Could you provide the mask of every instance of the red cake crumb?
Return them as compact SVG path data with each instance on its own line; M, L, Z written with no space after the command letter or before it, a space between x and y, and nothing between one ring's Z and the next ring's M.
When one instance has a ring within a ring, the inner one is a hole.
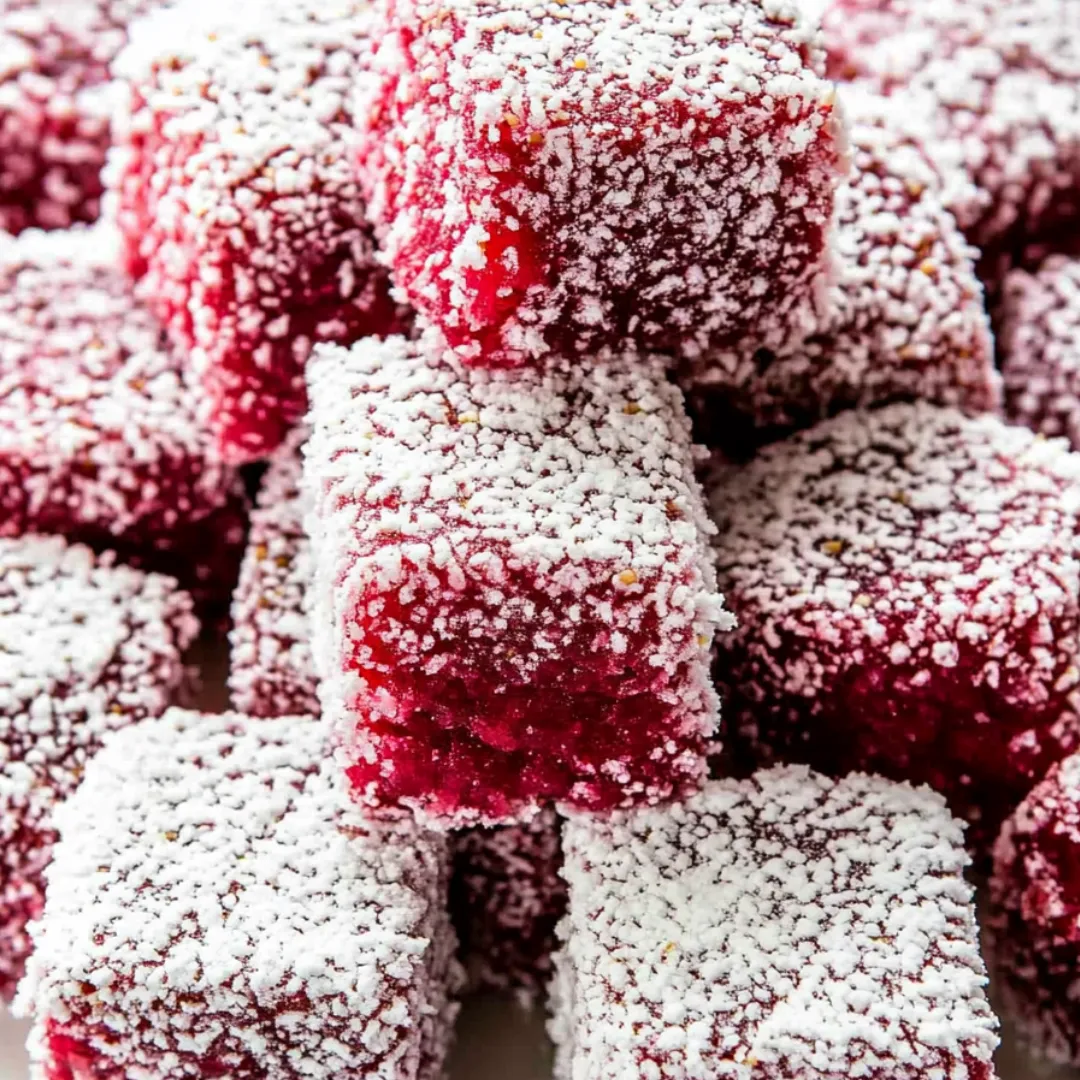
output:
M970 247L938 194L941 180L920 146L900 133L891 119L892 102L872 94L849 95L845 108L851 121L852 168L836 195L835 277L810 334L779 334L768 324L751 327L734 348L709 352L685 365L680 377L709 441L744 448L787 429L807 426L847 407L914 398L979 412L999 406L1000 390L982 287L975 270L976 251Z
M159 6L166 0L4 0L0 5L0 229L13 234L29 227L60 228L97 219L102 191L101 172L111 140L110 123L114 87L109 82L109 64L125 42L129 21Z
M1075 737L1080 570L1075 556L1077 511L1080 506L1080 460L1059 441L1046 441L989 415L974 419L921 403L846 414L772 446L743 469L719 465L709 487L718 533L719 584L740 621L738 631L719 640L716 674L725 709L725 736L752 760L795 759L834 775L857 769L928 784L946 795L955 811L977 825L973 846L989 845L1000 822Z
M166 346L160 324L132 297L128 281L112 264L116 238L104 226L86 230L23 233L17 240L0 240L0 536L55 532L99 549L114 548L150 568L174 571L204 599L218 599L232 587L241 548L245 501L233 471L218 461L207 426L198 419L200 393L187 376L182 356Z
M1017 269L1007 276L1003 289L998 340L1006 393L1006 411L1010 419L1048 436L1065 436L1073 448L1080 448L1080 259L1052 254L1035 273Z
M81 789L57 815L60 837L48 875L48 897L18 1005L35 1019L30 1041L33 1080L234 1078L238 1080L337 1080L342 1077L377 1077L381 1080L439 1080L456 1008L448 997L459 976L453 958L455 942L446 912L447 856L445 839L421 831L409 818L378 822L355 811L326 763L323 731L304 717L253 721L235 714L211 716L176 710L114 736L89 766Z
M440 328L465 363L516 367L552 350L567 355L607 347L689 352L736 341L749 326L801 324L827 276L827 237L835 187L844 170L844 138L815 29L789 0L454 0L376 0L372 25L373 56L357 93L359 176L397 284L415 307Z
M1068 0L833 0L823 23L834 76L864 81L897 97L896 121L919 139L949 179L947 199L972 242L983 248L1010 248L1037 235L1054 236L1062 223L1080 217L1080 7Z
M188 597L168 578L144 574L57 538L0 539L0 1000L11 997L29 952L26 924L40 914L43 900L43 871L50 861L54 838L53 812L77 785L86 764L107 732L163 711L186 677L181 655L199 631Z
M797 766L758 773L751 780L713 782L683 805L569 820L564 830L570 913L561 927L551 1031L557 1045L557 1080L702 1080L811 1080L993 1080L997 1022L988 1003L971 887L964 882L963 833L939 795L863 774L832 781Z
M992 962L998 970L1002 995L1021 1037L1038 1053L1065 1065L1080 1063L1080 1011L1077 976L1080 953L1080 776L1080 755L1057 763L1005 823L994 850L994 868L990 883L990 908L984 923Z
M117 65L132 87L116 174L117 216L126 240L128 267L140 280L140 290L172 330L196 347L191 361L203 384L207 408L223 452L233 461L255 460L272 450L305 411L303 366L314 342L352 340L402 326L405 315L390 299L387 274L377 266L347 147L352 124L347 100L366 35L365 4L358 1L328 6L320 0L239 0L217 5L191 0L142 23Z
M279 451L263 480L252 520L248 547L234 603L228 680L233 707L251 716L319 715L318 687L304 602L314 574L303 519L307 502L300 492L301 461L294 446ZM554 927L562 911L564 888L559 875L559 837L556 817L549 809L526 824L465 831L454 840L453 911L472 988L514 989L532 998L544 986L549 973Z
M667 798L703 778L704 744L716 725L717 708L708 670L713 632L731 625L715 586L705 509L681 393L665 379L663 358L637 354L600 356L587 365L555 358L542 367L511 372L464 367L433 330L417 342L398 337L324 349L309 366L312 435L305 449L305 486L314 501L309 521L316 578L312 604L315 658L324 715L331 724L359 800L374 806L407 806L443 827L525 820L552 799L595 809Z

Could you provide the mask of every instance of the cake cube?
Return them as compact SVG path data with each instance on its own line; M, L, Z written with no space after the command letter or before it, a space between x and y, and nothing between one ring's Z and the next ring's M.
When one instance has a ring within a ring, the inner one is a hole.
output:
M378 266L347 147L352 124L347 98L366 38L365 4L357 0L329 6L319 0L236 0L226 5L188 0L142 23L116 65L131 86L113 181L129 270L140 279L140 290L171 329L195 347L191 362L203 385L204 404L223 452L231 461L252 461L273 450L305 411L303 367L314 341L349 341L400 326L406 315L390 298L387 273Z
M237 710L261 717L320 713L318 691L305 602L313 575L309 543L302 523L307 502L300 487L301 461L295 445L280 450L265 474L252 518L249 542L233 607L229 677L231 701ZM458 931L472 989L516 990L521 998L534 999L548 979L555 924L563 911L565 888L558 871L560 865L559 828L555 814L547 808L526 824L466 830L453 839L452 912Z
M1065 436L1073 448L1080 448L1080 259L1061 255L1050 255L1034 273L1017 268L1005 278L999 315L998 341L1006 396L1006 410L1009 418L1047 436Z
M684 364L679 378L707 440L740 453L787 430L808 426L844 408L914 398L977 412L1000 407L1001 394L983 291L974 266L978 253L970 246L940 197L941 180L922 148L893 121L894 101L876 94L848 92L844 103L850 126L852 168L837 193L834 241L835 278L809 332L777 334L769 323L751 327L734 347L706 352Z
M1070 0L943 0L834 0L825 13L824 30L834 77L863 81L898 98L895 120L924 145L946 176L946 199L971 241L991 253L1009 250L1038 236L1059 239L1062 223L1075 221L1080 210L1080 11Z
M647 4L585 0L568 5L560 0L376 0L372 21L372 54L357 88L358 164L368 209L398 286L417 310L438 326L463 360L476 365L520 366L552 351L566 356L607 347L695 353L705 347L736 342L747 328L761 324L798 325L807 316L827 275L828 234L835 187L844 174L844 137L814 24L789 0L656 0Z
M1037 1054L1068 1066L1080 1063L1080 1010L1076 989L1076 972L1080 954L1080 806L1080 756L1072 756L1055 765L1005 823L995 846L989 908L985 922L990 960L999 977L999 991L1022 1040Z
M189 599L169 578L141 573L58 538L0 539L0 1000L12 997L30 949L26 924L41 913L44 892L43 872L50 860L55 836L54 813L77 785L85 767L108 732L163 712L186 679L182 655L199 630Z
M327 756L322 730L305 717L253 721L237 714L203 715L177 709L114 736L88 768L83 785L58 816L60 838L48 876L48 898L18 1006L35 1018L30 1044L34 1080L82 1076L176 1080L219 1077L312 1080L348 1076L398 1080L439 1080L456 1009L449 996L459 976L453 958L455 941L446 911L447 857L445 838L423 832L407 817L376 822L353 809Z
M101 171L111 142L110 121L114 87L110 84L109 65L126 40L128 23L166 0L5 0L0 10L0 51L5 59L0 77L0 230L15 234L28 227L60 228L97 219L102 191Z
M207 426L199 418L199 390L187 373L182 352L167 346L160 323L133 297L127 278L112 263L117 250L116 235L102 225L87 230L26 232L16 239L0 239L0 536L53 532L98 548L115 548L154 570L166 566L208 599L232 588L241 549L245 500L234 472L220 461Z
M769 447L744 469L719 464L710 482L720 585L739 620L739 630L719 640L715 673L725 708L725 742L752 763L774 759L801 761L834 775L860 769L929 785L947 796L955 812L973 822L972 847L987 851L1001 822L1054 760L1075 743L1080 566L1075 558L1080 461L1061 441L1047 441L989 415L969 419L955 411L918 403L845 414Z
M694 474L695 454L680 392L665 378L663 358L645 355L600 354L587 364L555 357L541 367L510 372L464 366L433 330L417 341L397 337L322 350L309 366L312 435L305 448L304 484L314 504L309 520L314 565L313 646L323 708L359 799L372 806L406 806L442 827L522 821L551 800L594 809L667 798L703 778L705 744L718 720L708 663L714 630L731 624L715 585L703 495Z
M764 771L745 781L715 781L682 805L617 812L610 817L576 815L564 825L569 912L561 928L551 1030L557 1044L557 1080L703 1080L774 1080L863 1077L869 1080L993 1080L997 1022L987 1001L971 887L966 882L962 829L935 792L861 774L834 781L797 766Z

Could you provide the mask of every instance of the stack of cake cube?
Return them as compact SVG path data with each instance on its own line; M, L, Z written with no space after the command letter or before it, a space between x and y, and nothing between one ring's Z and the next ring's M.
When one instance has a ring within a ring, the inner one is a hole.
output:
M1080 188L1080 4L1066 0L830 0L821 23L797 0L0 0L0 999L29 1021L32 1080L439 1080L464 995L493 990L548 1012L559 1080L992 1080L999 1025L988 998L988 964L1000 972L1001 1002L1034 1055L1080 1066ZM200 680L227 653L229 713L198 710ZM974 888L988 881L982 944Z

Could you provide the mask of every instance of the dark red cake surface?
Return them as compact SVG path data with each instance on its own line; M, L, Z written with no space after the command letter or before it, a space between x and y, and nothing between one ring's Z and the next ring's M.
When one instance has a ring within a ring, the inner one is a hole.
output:
M980 412L1000 405L1000 390L982 287L975 270L976 251L969 245L940 196L941 178L919 143L906 135L895 119L896 102L871 93L849 91L845 105L850 124L852 170L836 194L835 276L810 331L791 332L768 322L751 326L734 347L707 352L684 365L680 377L708 440L743 455L757 443L786 429L804 427L846 407L913 398Z
M919 404L848 413L766 449L744 469L719 465L711 484L720 586L739 621L739 630L720 639L715 673L725 705L725 738L752 760L796 759L835 775L859 768L928 784L946 794L954 810L977 825L971 838L976 846L990 844L1001 820L1075 738L1080 571L1075 556L1080 461L1059 441L1047 441L989 415L971 420L952 410Z
M994 850L994 868L990 884L990 906L986 926L991 959L998 972L1003 996L1020 1034L1033 1050L1062 1064L1080 1063L1080 1011L1077 973L1080 962L1080 756L1073 756L1054 766L1005 823Z
M116 237L102 225L88 230L26 232L16 239L0 240L0 536L53 532L98 548L111 548L149 568L172 571L203 600L219 599L231 589L242 547L245 500L231 469L219 462L207 425L200 419L200 393L185 369L183 355L167 346L159 323L132 295L126 278L112 263Z
M1062 224L1077 221L1080 209L1080 8L1070 0L836 0L826 11L824 27L832 75L865 82L898 98L896 122L920 140L946 176L946 199L971 240L992 253L1041 237L1059 239Z
M374 224L399 286L417 309L436 323L466 364L515 367L553 350L568 355L605 346L696 353L706 346L732 342L756 324L799 325L826 277L827 234L836 183L843 173L844 141L814 26L787 0L615 0L541 0L472 0L446 5L430 0L379 0L372 15L374 56L357 97L359 173Z
M404 314L389 298L387 274L377 266L347 147L352 124L348 100L366 38L365 3L328 5L318 0L239 0L218 6L192 0L143 23L117 65L132 86L115 177L119 222L126 239L128 268L140 279L140 291L175 332L195 346L191 362L202 381L207 408L222 451L233 461L255 460L272 450L305 411L303 364L316 341L344 341L402 326Z
M110 117L115 88L110 85L109 63L123 46L131 20L159 6L165 0L4 0L0 5L0 230L15 233L32 226L51 229L94 220L98 215L102 184L100 175L111 140Z
M1065 436L1074 448L1080 448L1080 259L1052 254L1034 273L1014 269L1005 280L999 317L998 343L1006 392L1006 410L1010 419L1048 436Z
M506 372L463 366L432 333L413 343L399 337L322 351L309 368L312 435L305 449L305 486L315 501L310 521L316 579L313 600L314 653L325 717L332 726L358 798L374 806L407 805L441 825L504 824L552 800L598 809L665 798L702 779L704 741L716 725L716 701L707 672L713 631L731 626L713 577L703 496L694 475L695 456L680 392L665 379L663 359L639 355L598 357L589 366L557 359L541 368Z
M87 763L107 733L164 710L185 678L181 655L199 631L189 600L170 579L133 570L57 538L0 539L0 1000L11 996L29 951L26 923L40 914L44 891L43 872L50 859L55 838L54 811L78 784Z
M322 730L305 717L252 721L236 714L209 717L176 709L114 737L89 767L80 790L58 815L59 840L48 876L48 899L19 1003L35 1017L30 1046L35 1074L47 1080L118 1080L138 1076L159 1080L228 1077L238 1080L288 1080L377 1076L389 1080L439 1080L456 1008L447 996L459 977L453 959L455 941L446 913L447 864L445 840L423 832L407 818L377 823L350 809L347 796L327 769Z
M938 794L861 774L833 781L797 766L758 773L751 780L714 782L681 806L571 818L563 829L570 911L560 930L552 1030L557 1045L556 1078L569 1079L762 1080L929 1080L933 1078L992 1080L997 1023L988 1004L971 888L964 881L963 833Z

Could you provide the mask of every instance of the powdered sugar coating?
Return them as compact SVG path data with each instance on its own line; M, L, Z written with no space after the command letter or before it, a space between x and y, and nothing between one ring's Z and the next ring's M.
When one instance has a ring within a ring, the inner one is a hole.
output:
M305 484L314 503L310 522L316 578L313 604L314 650L324 714L333 727L360 797L374 804L401 803L445 824L504 823L554 798L592 807L657 799L702 776L701 742L714 728L717 708L707 673L712 632L731 624L715 585L707 539L710 529L694 471L694 452L680 394L665 378L662 358L602 356L587 366L561 359L534 371L495 372L461 366L433 331L417 342L398 337L321 350L309 367L311 437L305 448Z
M57 538L0 539L0 998L11 996L29 949L25 924L40 913L43 897L42 874L50 859L55 835L53 817L57 806L76 788L88 759L97 751L106 733L163 711L185 677L181 655L199 631L188 597L170 579L138 572Z
M865 80L899 97L896 120L922 142L946 176L946 200L971 240L982 248L1009 248L1036 235L1052 236L1063 221L1076 219L1080 205L1080 9L1069 0L942 0L836 0L826 12L824 26L832 72L839 77Z
M841 416L766 449L744 469L719 465L711 482L720 585L740 620L740 630L719 640L716 673L732 734L753 755L800 759L835 775L857 768L929 784L946 794L957 812L980 824L975 844L991 841L998 824L1061 751L1075 716L1080 577L1076 556L1076 517L1080 492L1080 460L1059 441L1046 441L989 415L973 419L921 403Z
M1077 1008L1077 963L1080 956L1080 880L1076 869L1080 852L1080 756L1072 756L1055 765L1005 823L994 849L994 869L990 884L990 903L985 925L992 961L999 971L1002 993L1021 1035L1035 1051L1065 1065L1080 1062L1080 1013Z
M856 1076L876 1080L991 1080L997 1025L985 996L986 977L979 951L971 888L965 883L962 829L932 792L857 774L835 782L795 766L759 773L749 780L713 782L683 805L616 814L610 819L574 816L565 824L564 841L570 901L561 936L552 1030L558 1049L556 1076L563 1080L722 1078L726 1080L836 1080Z
M456 1008L449 1001L454 940L445 911L446 844L406 820L375 822L356 813L326 768L322 731L305 718L251 721L238 715L207 716L171 709L165 716L117 735L91 765L80 791L59 816L61 839L50 871L47 910L34 932L36 949L19 1001L34 1012L32 1077L53 1077L85 1068L103 1080L213 1076L284 1078L359 1076L393 1080L437 1080Z
M1009 418L1048 436L1065 436L1074 448L1080 447L1080 259L1052 254L1034 273L1014 269L1005 279L999 316L998 342L1006 393L1006 408Z
M140 25L116 66L131 84L121 152L117 157L113 180L130 271L140 278L140 289L171 328L196 346L192 362L203 382L209 413L224 453L236 461L253 460L273 450L305 410L303 367L314 341L349 341L399 325L403 313L389 300L387 277L377 266L347 148L352 122L347 99L366 40L366 3L326 4L319 0L188 0Z
M374 57L357 93L359 175L369 198L369 212L400 290L442 331L464 361L485 366L518 366L554 350L568 356L605 347L697 353L704 347L731 342L754 323L800 324L825 279L827 233L836 181L844 174L844 138L814 27L789 0L582 0L568 5L564 0L378 0L373 6Z
M110 143L110 115L114 97L109 78L109 63L125 42L128 23L166 0L4 0L0 7L0 230L15 234L26 227L61 228L97 218L102 187L100 175Z
M941 181L921 145L903 133L894 101L849 88L843 103L850 122L851 171L837 191L834 240L835 277L812 329L793 335L767 323L751 327L734 349L710 351L684 367L679 378L713 438L734 446L785 429L808 425L846 407L912 398L979 411L999 406L1000 390L982 287L975 272L976 251L968 245L940 196Z
M179 565L191 553L181 551L194 528L208 522L231 503L244 508L233 471L222 464L214 452L209 430L198 418L199 391L190 381L181 353L166 346L160 324L132 296L128 281L114 263L119 242L108 227L41 233L30 229L15 240L0 238L0 536L55 532L100 547L118 545L153 565L166 558ZM220 543L226 564L238 545L226 535ZM198 580L194 570L184 580Z
M230 633L229 691L232 704L239 711L252 716L319 715L320 709L305 600L313 575L310 548L304 528L305 503L300 491L301 463L297 445L286 445L276 454L262 482L251 520L248 542L232 607L233 628Z

